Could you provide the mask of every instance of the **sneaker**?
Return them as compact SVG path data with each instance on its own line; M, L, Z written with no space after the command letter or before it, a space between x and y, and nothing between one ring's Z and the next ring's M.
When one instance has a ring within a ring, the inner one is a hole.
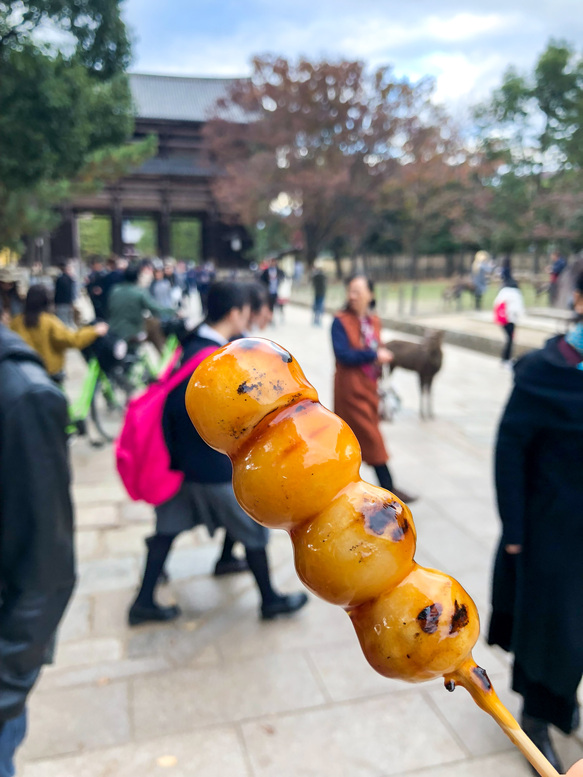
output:
M130 626L133 626L148 622L167 622L175 619L179 617L181 613L179 606L170 606L166 607L155 604L151 606L145 606L134 603L130 609L128 615L128 622Z
M418 500L418 496L409 494L406 492L399 489L393 488L392 493L399 499L406 504L410 504Z
M247 561L244 559L234 557L228 560L223 560L219 559L216 563L213 574L215 576L220 576L239 573L247 571L249 569Z
M261 620L270 620L282 615L287 615L292 614L299 610L307 604L308 598L304 592L279 596L276 600L267 604L262 604L261 611Z

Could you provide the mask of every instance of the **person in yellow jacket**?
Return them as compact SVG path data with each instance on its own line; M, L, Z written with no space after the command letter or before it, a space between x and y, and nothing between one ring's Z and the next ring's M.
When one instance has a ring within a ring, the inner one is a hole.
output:
M65 326L56 316L49 312L51 301L49 292L43 284L30 286L26 299L23 313L14 317L9 326L31 347L39 353L51 378L56 382L61 383L64 377L65 351L70 348L84 349L91 344L99 337L105 335L109 328L107 323L103 322L74 331Z

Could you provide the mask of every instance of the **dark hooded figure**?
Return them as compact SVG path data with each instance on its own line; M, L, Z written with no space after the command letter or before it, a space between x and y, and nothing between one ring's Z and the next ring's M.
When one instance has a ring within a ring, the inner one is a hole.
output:
M516 364L514 388L500 423L496 448L495 474L499 513L502 521L502 537L495 563L489 641L514 654L513 689L523 696L522 727L559 771L563 772L548 735L549 723L568 734L578 727L579 713L576 694L583 674L583 275L578 278L573 307L580 320L570 333L550 339L543 349L530 353Z

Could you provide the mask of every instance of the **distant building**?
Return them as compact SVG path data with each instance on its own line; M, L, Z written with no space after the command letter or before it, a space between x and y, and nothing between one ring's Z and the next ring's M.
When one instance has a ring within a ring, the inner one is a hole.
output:
M172 255L171 226L174 218L200 220L202 235L202 254L204 259L215 259L219 265L235 266L241 263L241 250L251 243L243 227L232 227L223 223L211 193L211 182L217 171L206 156L202 147L201 131L205 121L214 114L217 100L226 97L236 79L204 78L132 74L129 78L136 111L134 139L139 140L151 134L157 135L159 142L158 154L129 175L97 193L80 197L63 208L63 222L50 238L50 261L54 263L79 254L77 215L87 212L109 217L111 224L111 242L113 254L123 254L122 227L124 220L139 217L153 217L157 226L157 252L162 257ZM236 107L224 111L225 117L235 121L245 121L245 115Z

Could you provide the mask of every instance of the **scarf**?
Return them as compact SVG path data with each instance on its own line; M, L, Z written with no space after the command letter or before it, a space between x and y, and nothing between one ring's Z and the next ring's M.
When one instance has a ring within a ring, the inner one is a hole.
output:
M364 347L371 350L375 350L378 348L379 344L376 338L375 330L370 317L362 317L360 320L361 337ZM381 374L381 370L378 364L367 364L362 366L362 369L367 376L372 380L376 382L379 378Z

